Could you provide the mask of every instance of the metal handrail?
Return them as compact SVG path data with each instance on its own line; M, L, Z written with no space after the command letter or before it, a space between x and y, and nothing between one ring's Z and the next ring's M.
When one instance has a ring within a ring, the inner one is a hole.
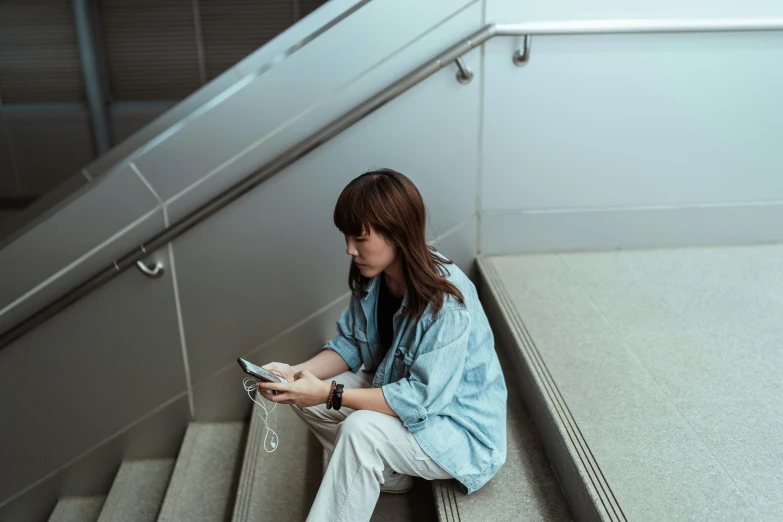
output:
M293 163L442 68L458 59L469 51L496 36L513 36L524 37L524 49L512 56L513 62L523 66L529 58L531 36L543 35L633 34L646 33L783 31L783 18L755 19L636 20L604 20L555 22L535 22L516 24L492 24L486 26L379 92L266 164L262 168L229 188L112 264L7 331L0 336L0 350L128 268L134 266L152 251L159 249ZM467 69L460 64L458 77L467 78Z
M776 31L783 30L783 18L722 18L718 19L614 19L598 20L535 22L516 24L495 24L495 36L555 35L620 34L666 33L734 32L759 31Z

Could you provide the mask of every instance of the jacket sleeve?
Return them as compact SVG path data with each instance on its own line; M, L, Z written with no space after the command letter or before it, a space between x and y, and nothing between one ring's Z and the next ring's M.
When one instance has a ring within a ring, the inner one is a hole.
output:
M351 297L351 303L342 313L336 324L337 330L337 335L324 346L322 350L331 349L339 354L354 373L358 372L362 363L361 353L358 345L354 337L354 319L353 310L355 297Z
M447 312L435 320L422 337L408 377L382 387L385 398L389 406L400 418L403 423L412 433L425 428L429 416L438 414L450 404L462 379L471 327L471 317L465 309L457 309Z

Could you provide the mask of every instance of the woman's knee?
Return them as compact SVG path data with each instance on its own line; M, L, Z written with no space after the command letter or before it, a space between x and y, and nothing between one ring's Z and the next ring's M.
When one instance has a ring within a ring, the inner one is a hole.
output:
M383 420L384 414L368 410L357 410L348 415L346 419L342 421L339 428L341 436L360 437L368 437L372 434L378 432L379 425Z

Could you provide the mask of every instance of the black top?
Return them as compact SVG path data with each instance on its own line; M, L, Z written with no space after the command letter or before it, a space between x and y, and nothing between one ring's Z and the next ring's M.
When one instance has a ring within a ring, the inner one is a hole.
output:
M400 308L403 297L395 298L389 290L386 284L385 275L382 276L379 291L377 311L377 321L380 345L384 354L391 346L393 342L393 317Z

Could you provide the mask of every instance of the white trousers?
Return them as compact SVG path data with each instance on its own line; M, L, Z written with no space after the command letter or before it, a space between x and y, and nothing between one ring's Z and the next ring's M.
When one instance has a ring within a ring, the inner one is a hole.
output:
M368 410L354 410L343 407L339 410L327 409L325 404L303 408L292 405L293 410L304 420L331 458L306 522L366 522L370 520L380 494L380 487L392 472L419 477L429 480L450 478L452 477L428 456L398 417ZM371 388L373 374L366 374L361 370L355 374L349 371L324 381L330 383L334 380L348 388Z

